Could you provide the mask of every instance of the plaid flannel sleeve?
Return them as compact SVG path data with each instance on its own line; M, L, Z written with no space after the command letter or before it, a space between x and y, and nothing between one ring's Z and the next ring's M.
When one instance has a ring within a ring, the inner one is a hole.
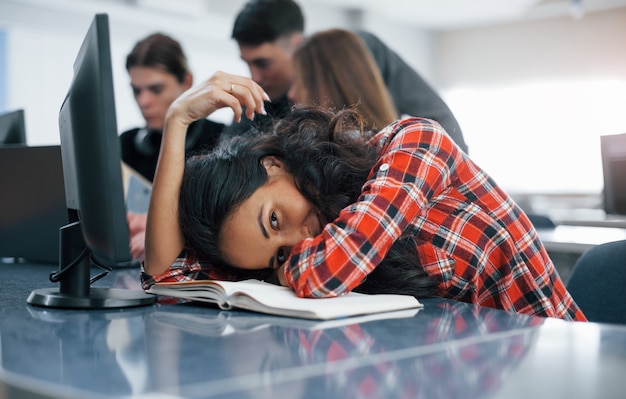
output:
M330 297L344 294L355 288L380 263L394 243L412 223L431 198L444 190L450 183L451 164L450 159L458 150L448 141L442 138L445 133L437 123L423 119L413 118L388 126L375 137L382 145L381 155L363 188L360 198L354 203L343 209L336 220L326 226L320 235L303 241L293 248L285 270L286 279L296 294L303 297Z

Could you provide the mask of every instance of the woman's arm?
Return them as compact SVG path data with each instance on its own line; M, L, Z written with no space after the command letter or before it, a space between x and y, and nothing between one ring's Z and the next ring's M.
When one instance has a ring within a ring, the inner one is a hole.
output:
M424 119L407 119L384 129L379 135L388 137L370 178L364 185L359 200L343 209L336 220L326 225L321 234L311 239L307 239L294 246L286 262L280 281L285 281L299 297L329 297L343 294L357 287L369 273L373 271L387 254L392 246L416 220L433 198L442 194L450 185L454 170L462 160L462 153L438 124Z
M178 219L178 201L185 163L185 137L188 125L192 122L205 117L220 108L229 107L234 111L234 117L237 122L241 119L243 111L242 106L246 108L246 118L253 119L255 113L264 114L263 100L270 100L262 88L248 78L229 74L222 72L218 72L209 79L200 85L192 88L181 95L170 107L165 119L162 142L155 174L148 212L145 245L145 258L144 269L147 274L156 276L165 272L184 248L184 239Z

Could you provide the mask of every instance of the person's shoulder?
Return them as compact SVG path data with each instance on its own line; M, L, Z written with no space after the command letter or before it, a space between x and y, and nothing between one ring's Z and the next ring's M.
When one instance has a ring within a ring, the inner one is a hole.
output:
M201 119L196 121L195 121L190 125L192 126L196 126L201 129L205 132L220 132L224 129L226 125L222 123L217 122L207 119Z
M372 32L360 29L354 31L355 35L356 34L363 40L367 43L378 43L383 44L382 40L376 35Z
M387 135L395 133L400 133L406 130L422 130L443 131L442 126L436 121L432 119L421 117L405 116L391 123L380 131L378 134L387 132Z
M128 151L133 151L135 144L135 138L141 128L134 128L123 132L119 136L120 143L123 154L122 153L123 157Z
M394 53L385 42L375 34L369 31L363 30L355 30L354 32L365 44L372 54L376 62L379 63L381 62L381 57L389 57L388 53Z
M202 150L216 146L227 125L207 119L201 119L193 122L189 126L186 140L186 144L188 151L188 155L197 150Z
M428 118L408 116L398 121L398 129L406 134L413 133L418 133L422 140L439 142L443 139L449 139L449 137L439 122Z
M429 118L409 116L407 115L400 119L396 123L402 128L411 127L415 127L426 128L435 130L436 129L441 130L442 128L439 122Z
M141 128L137 127L125 131L120 134L119 137L122 139L126 139L130 137L134 137L140 129Z
M421 145L430 145L446 140L447 135L439 123L431 119L416 117L408 117L398 120L390 124L378 132L370 141L376 142L383 146L390 143L392 148L401 148L406 146Z

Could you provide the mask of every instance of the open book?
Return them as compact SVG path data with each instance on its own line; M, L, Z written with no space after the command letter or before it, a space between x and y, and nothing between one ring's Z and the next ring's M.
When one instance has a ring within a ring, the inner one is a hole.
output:
M328 320L360 315L424 307L421 303L412 296L388 294L369 295L352 292L346 295L332 298L300 298L289 288L257 280L247 280L236 282L212 280L201 280L171 283L158 283L152 286L147 292L149 293L197 301L215 303L222 309L227 310L235 308L276 315L309 319Z

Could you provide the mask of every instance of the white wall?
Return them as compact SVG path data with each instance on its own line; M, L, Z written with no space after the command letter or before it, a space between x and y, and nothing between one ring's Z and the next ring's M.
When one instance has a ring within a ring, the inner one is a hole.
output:
M510 191L600 193L603 187L599 136L626 132L626 48L626 8L586 15L581 19L563 18L440 33L435 38L436 57L434 75L439 87L462 127L472 157Z
M589 14L580 19L568 18L560 18L484 28L444 32L437 35L436 40L437 56L435 62L438 66L435 78L442 88L461 86L493 86L518 81L557 79L585 79L598 76L625 79L626 75L626 9L615 10Z

